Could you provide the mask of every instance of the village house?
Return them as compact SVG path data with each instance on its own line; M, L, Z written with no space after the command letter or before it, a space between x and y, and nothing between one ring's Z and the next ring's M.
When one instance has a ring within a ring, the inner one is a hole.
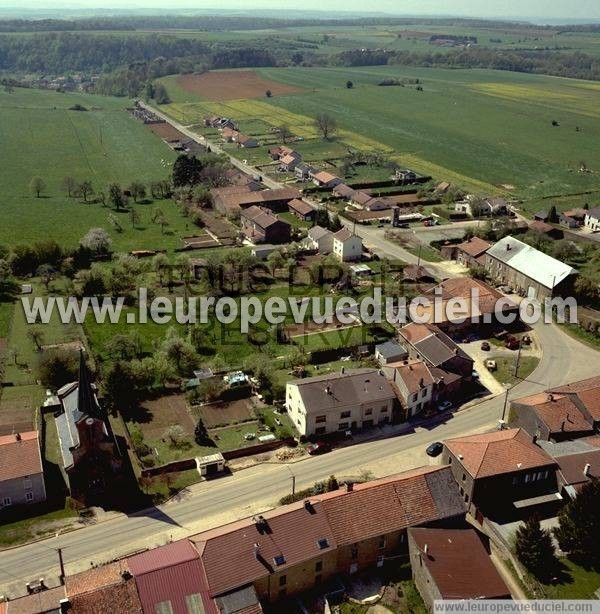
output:
M90 504L112 495L116 486L122 477L123 467L122 454L105 411L100 404L82 351L80 357L78 381L66 385L57 391L56 397L51 397L45 402L44 407L53 409L58 436L63 470L67 478L71 496Z
M367 205L373 198L370 194L362 191L353 191L352 195L348 199L350 204L363 210Z
M312 174L312 179L314 184L320 187L325 188L332 188L342 183L342 180L336 176L328 172L324 171L320 171Z
M357 235L351 232L347 227L344 227L333 234L333 253L336 258L343 262L359 260L362 258L362 239Z
M584 226L592 232L596 232L600 231L600 206L589 209L586 213L584 220Z
M362 429L378 425L391 423L394 409L397 403L397 397L390 383L379 370L365 368L343 370L338 372L288 382L286 389L286 408L295 427L301 435L308 437L355 429Z
M375 359L381 367L408 359L408 352L397 340L390 340L375 346Z
M229 217L238 217L243 209L253 206L258 206L267 208L273 212L282 212L287 210L289 201L300 197L300 192L294 188L278 188L280 189L251 190L242 191L238 193L233 190L228 191L225 193L212 191L214 208L220 213Z
M311 205L304 201L300 199L292 199L288 204L290 214L291 213L295 216L304 221L308 221L314 219L316 211Z
M423 265L406 265L403 269L402 274L404 282L417 283L431 283L435 282L435 277Z
M291 227L288 223L280 219L267 209L257 206L253 206L246 209L242 210L240 219L244 236L252 243L268 243L273 244L286 243L290 241Z
M393 180L402 184L402 185L414 183L418 177L414 171L407 169L397 169L392 177Z
M538 440L557 442L590 436L600 431L600 378L599 376L553 388L537 394L512 400L509 418L509 426L522 428Z
M448 372L457 374L462 378L470 380L473 368L473 359L467 354L438 327L432 324L419 324L412 322L399 329L399 340L407 348L410 358L415 361L422 360L430 367L438 368ZM452 385L454 389L460 385L460 381Z
M430 287L420 295L429 300L429 306L419 306L418 313L428 323L437 325L441 329L447 332L454 332L475 329L479 331L504 323L509 315L514 316L514 321L519 322L519 305L485 282L471 277L457 277L447 279L436 286ZM457 301L461 301L461 307L455 307Z
M473 217L494 216L506 215L508 212L508 205L504 199L497 197L492 197L482 198L472 195L467 195L464 200L455 203L455 211L466 214Z
M571 500L576 498L582 487L592 480L600 478L600 438L597 437L577 440L577 449L561 451L552 450L555 454L554 458L558 465L557 476L558 487L565 500Z
M408 529L408 542L413 581L427 607L432 611L436 600L451 600L512 599L510 591L490 558L489 540L472 528L425 528L418 527Z
M343 183L341 183L333 188L332 193L335 197L346 199L344 200L350 201L355 193L354 189Z
M435 408L438 402L456 393L459 389L462 382L462 375L431 366L422 360L409 359L399 365L395 365L393 376L393 382L397 387L399 396L404 412L404 419L409 419L431 408Z
M464 266L470 268L485 265L485 252L491 247L491 243L474 236L459 244L453 247L453 252L451 257Z
M313 167L303 162L300 162L295 166L294 173L297 180L305 182L309 180L311 175L314 171Z
M259 147L259 142L255 138L250 136L243 133L238 133L234 141L238 144L239 147L247 149L251 148L255 148Z
M531 299L543 300L558 295L569 295L577 272L574 268L553 258L525 243L511 236L507 236L489 248L485 255L485 267L491 278L499 283L508 285L520 293L526 295Z
M296 152L286 155L279 159L279 167L281 171L288 172L293 172L298 164L300 164L302 159L300 155Z
M284 157L288 155L293 155L301 160L302 156L294 150L286 145L280 145L269 149L268 155L274 160L279 160Z
M568 229L575 229L579 228L580 224L576 219L570 216L565 213L560 213L558 217L558 223L562 226Z
M533 217L534 221L539 221L547 223L551 220L549 220L550 216L548 210L541 210L537 212L536 212Z
M0 436L0 510L13 506L33 504L46 501L46 494L43 467L37 430Z
M529 225L529 231L536 232L542 234L552 239L561 240L564 236L563 231L545 222L534 220Z
M441 459L442 465L449 465L465 503L469 505L474 516L480 513L486 516L493 514L501 515L519 510L529 513L536 505L555 504L561 501L556 479L557 462L540 447L535 444L531 436L525 430L517 428L455 438L444 441L444 448Z
M330 254L333 249L333 233L327 229L320 226L314 226L309 230L306 238L302 243L310 250L316 250L319 254L324 255Z

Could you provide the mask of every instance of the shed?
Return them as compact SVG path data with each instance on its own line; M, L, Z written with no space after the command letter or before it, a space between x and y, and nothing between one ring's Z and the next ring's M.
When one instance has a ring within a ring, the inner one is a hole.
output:
M217 453L201 457L196 457L196 467L201 476L206 477L215 475L224 471L226 466L226 461L221 452L217 452Z

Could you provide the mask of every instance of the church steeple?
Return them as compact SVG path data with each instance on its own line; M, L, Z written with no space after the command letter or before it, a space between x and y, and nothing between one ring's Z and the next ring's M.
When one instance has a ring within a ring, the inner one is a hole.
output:
M86 363L83 348L80 351L80 359L78 383L78 411L82 414L87 416L100 418L98 405L92 384L91 375Z

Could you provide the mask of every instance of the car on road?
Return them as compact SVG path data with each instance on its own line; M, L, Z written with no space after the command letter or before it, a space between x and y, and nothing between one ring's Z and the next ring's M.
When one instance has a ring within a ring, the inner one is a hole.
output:
M437 411L439 412L443 412L451 410L453 406L452 402L448 400L447 400L440 402L437 406Z
M317 442L317 443L309 445L307 449L309 455L317 455L325 453L330 452L332 448L330 444L326 442Z
M426 454L431 457L437 457L443 450L443 443L439 442L435 442L431 444L426 448Z
M486 341L483 341L480 347L482 351L490 351L491 349L490 343Z

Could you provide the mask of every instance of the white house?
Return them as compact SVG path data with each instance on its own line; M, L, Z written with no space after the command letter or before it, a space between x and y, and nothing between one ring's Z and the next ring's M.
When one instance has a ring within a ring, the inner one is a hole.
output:
M344 227L337 232L333 234L333 253L336 258L341 261L349 261L360 260L362 256L362 239L358 236L351 232L348 228Z
M600 231L600 205L599 207L595 207L586 212L584 222L584 226L593 232Z
M286 393L286 405L288 413L299 433L306 436L319 435L352 429L360 429L391 422L393 409L397 399L396 395L390 383L379 370L364 368L350 370L314 377L287 382Z
M319 226L315 226L308 231L308 235L304 242L308 249L313 249L324 255L331 253L333 249L333 233L325 228Z

